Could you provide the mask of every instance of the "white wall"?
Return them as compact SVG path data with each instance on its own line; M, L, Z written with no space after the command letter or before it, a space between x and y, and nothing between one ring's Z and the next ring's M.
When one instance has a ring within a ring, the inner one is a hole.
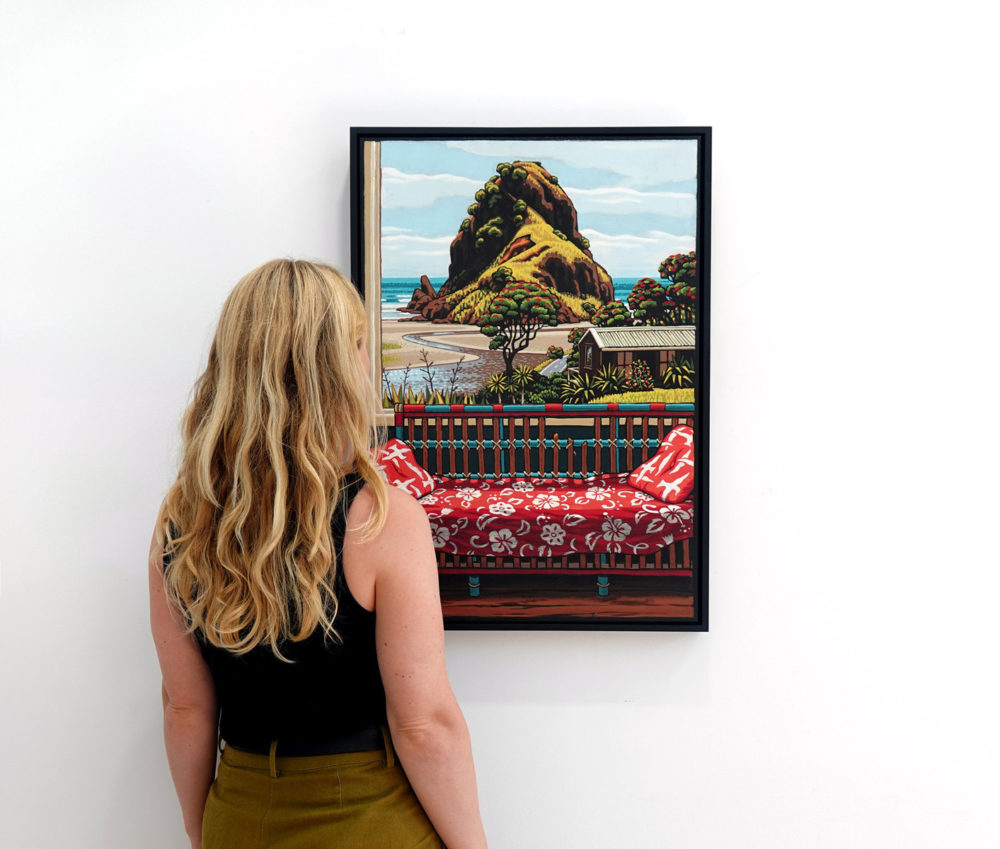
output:
M962 1L931 9L887 3L617 4L550 9L485 3L435 10L430 4L238 3L32 2L0 6L0 475L0 846L173 848L185 844L160 737L159 677L146 619L145 555L154 516L173 469L178 421L224 295L243 272L276 255L306 256L349 267L348 126L489 126L708 125L714 126L711 436L711 633L618 633L448 633L449 669L473 734L484 816L494 849L620 847L988 847L998 840L997 551L996 353L990 338L997 310L997 126L989 28Z

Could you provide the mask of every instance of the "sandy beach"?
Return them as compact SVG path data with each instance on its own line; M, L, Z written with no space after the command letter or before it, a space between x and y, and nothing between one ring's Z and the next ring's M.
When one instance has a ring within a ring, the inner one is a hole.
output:
M477 352L486 352L489 348L490 339L481 333L478 326L465 324L441 324L428 321L412 321L382 320L381 337L384 368L388 370L424 364L420 353L425 350L430 360L439 366L456 362L465 354L465 362L470 362L478 356ZM590 327L589 323L582 322L577 325L564 325L553 328L542 328L526 349L527 353L544 355L547 348L552 345L566 346L570 330L575 327ZM417 337L454 346L465 350L453 351L421 343L415 339L406 339L405 336Z

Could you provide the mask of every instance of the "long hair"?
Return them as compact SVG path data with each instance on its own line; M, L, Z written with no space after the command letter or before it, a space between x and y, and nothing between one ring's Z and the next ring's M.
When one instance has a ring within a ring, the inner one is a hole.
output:
M335 268L305 261L272 260L242 278L225 301L205 370L196 383L181 426L183 444L178 476L166 495L158 519L165 541L164 583L168 598L185 614L190 632L200 629L208 643L242 655L264 642L283 660L279 642L302 640L320 626L326 637L338 639L334 625L337 609L334 581L338 567L331 523L343 492L343 476L355 469L371 487L377 506L361 529L362 538L371 538L384 524L387 507L386 485L371 454L380 441L375 412L381 405L371 380L362 373L359 356L367 321L363 303L355 287Z

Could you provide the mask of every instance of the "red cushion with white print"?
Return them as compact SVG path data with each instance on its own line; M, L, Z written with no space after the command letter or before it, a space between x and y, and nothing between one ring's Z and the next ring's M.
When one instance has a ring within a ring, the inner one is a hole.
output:
M678 425L673 428L662 441L656 454L633 471L627 478L628 484L667 503L679 503L688 499L693 489L694 473L693 428L687 425Z
M434 483L429 473L419 465L410 446L398 439L393 438L387 441L376 457L376 464L384 473L389 483L408 492L416 498L426 495L434 489Z

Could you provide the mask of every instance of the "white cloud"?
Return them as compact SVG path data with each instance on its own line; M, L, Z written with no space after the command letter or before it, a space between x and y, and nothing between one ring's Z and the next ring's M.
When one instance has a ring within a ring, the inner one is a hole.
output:
M434 276L446 275L450 260L449 246L454 239L454 235L436 236L420 236L403 233L385 235L385 227L381 241L382 274L387 277L406 276L414 277L424 273Z
M679 235L653 230L638 234L611 235L590 229L585 229L580 232L588 238L595 261L605 267L612 276L646 276L657 277L659 263L666 257L672 254L689 252L696 249L695 236Z
M541 161L549 171L558 171L556 164L560 162L578 168L607 170L621 175L630 186L645 186L694 179L697 173L697 142L693 140L585 140L486 139L482 140L452 140L444 142L446 146L476 154L493 156L500 160L524 159Z
M417 174L407 173L395 168L387 166L382 168L382 181L381 204L383 208L408 208L427 207L440 198L457 196L472 197L477 189L483 187L481 181L450 174Z
M668 244L683 245L690 244L692 250L695 243L695 236L672 234L662 231L651 230L641 234L621 234L617 235L605 234L592 229L585 229L580 232L590 240L591 245L600 243L610 246L640 245L649 244Z
M381 240L382 250L394 250L398 251L414 249L421 246L434 245L440 245L439 252L447 254L447 248L453 240L455 236L441 236L429 237L399 234L395 235L384 235L385 229Z
M668 192L656 191L646 192L624 187L607 187L588 189L563 187L573 202L578 214L599 213L657 214L681 218L694 218L697 209L696 196L692 193Z

